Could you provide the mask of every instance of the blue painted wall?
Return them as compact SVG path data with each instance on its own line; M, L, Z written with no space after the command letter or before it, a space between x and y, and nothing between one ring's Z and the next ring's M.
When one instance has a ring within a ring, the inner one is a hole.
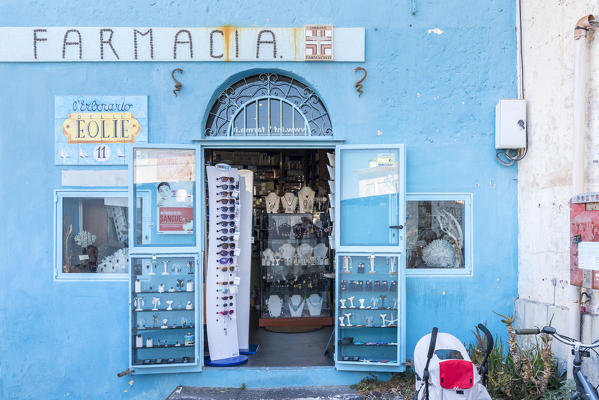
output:
M0 178L3 221L0 250L0 398L52 399L57 398L159 398L167 395L176 385L267 386L353 383L359 379L360 373L340 373L329 368L208 370L198 374L147 376L120 379L115 374L127 367L128 341L127 284L123 282L54 282L52 278L53 238L53 190L60 187L61 168L54 167L53 99L55 95L148 95L150 143L187 143L200 136L205 113L216 88L232 75L251 68L278 68L300 76L317 90L329 109L335 133L350 143L405 143L407 155L407 192L473 192L474 205L474 277L407 278L407 353L410 358L416 341L434 325L469 342L474 324L486 319L495 335L505 332L492 311L510 314L517 287L517 170L497 165L493 146L494 106L499 98L516 97L516 44L514 32L514 0L445 0L442 5L434 0L416 0L417 15L410 14L410 1L318 1L288 2L265 0L258 2L227 1L183 2L153 0L130 2L4 0L0 5L0 26L212 26L231 24L242 26L302 26L309 23L331 23L339 27L364 26L366 30L366 67L368 74L360 99L352 86L359 77L353 70L357 63L289 63L272 65L246 63L0 64ZM184 68L182 93L175 99L170 72L175 66ZM428 33L433 27L443 30L443 34Z

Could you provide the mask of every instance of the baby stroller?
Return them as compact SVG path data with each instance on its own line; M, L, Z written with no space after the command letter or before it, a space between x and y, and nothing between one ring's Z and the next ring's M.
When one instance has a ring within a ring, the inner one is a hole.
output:
M482 324L478 324L478 328L484 333L487 339L487 346L483 361L480 368L480 375L470 358L463 344L454 335L439 332L437 327L433 328L432 333L426 335L419 340L414 351L414 365L416 376L416 393L412 400L492 400L485 387L487 383L487 359L493 348L493 337L487 328Z

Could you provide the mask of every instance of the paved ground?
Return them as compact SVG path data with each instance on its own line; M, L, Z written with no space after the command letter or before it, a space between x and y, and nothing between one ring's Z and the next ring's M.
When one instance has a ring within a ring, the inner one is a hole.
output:
M284 400L289 399L320 400L361 400L366 399L356 391L346 386L329 386L325 387L304 387L282 388L260 389L247 389L243 390L235 388L212 388L190 387L177 387L166 400L228 400L232 399L237 400ZM393 397L385 397L374 395L365 397L368 399L403 400L401 398Z
M324 356L324 350L332 331L332 327L325 327L319 330L303 333L281 333L269 332L262 328L252 331L250 335L250 343L256 343L261 345L256 355L249 355L249 362L243 366L251 367L264 366L274 367L301 366L327 366L332 365L331 360Z

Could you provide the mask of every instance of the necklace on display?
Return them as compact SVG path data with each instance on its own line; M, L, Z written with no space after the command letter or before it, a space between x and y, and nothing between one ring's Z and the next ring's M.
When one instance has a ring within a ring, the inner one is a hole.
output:
M280 316L282 307L282 303L281 298L277 295L272 295L268 298L267 303L268 311L271 317L272 317L276 318Z
M298 192L298 196L303 200L300 204L300 212L305 213L312 212L313 208L314 199L315 193L309 186L305 186Z
M308 298L308 309L311 317L312 316L319 316L321 312L322 307L323 299L319 294L311 294Z
M280 197L278 196L273 192L272 192L267 195L265 199L266 201L266 205L267 213L277 213L279 208L280 201Z
M285 208L285 212L288 213L293 213L295 210L297 202L297 197L292 193L288 192L283 195L283 198L286 204Z
M300 317L302 314L305 302L303 298L299 295L293 295L290 299L289 305L290 313L292 317Z

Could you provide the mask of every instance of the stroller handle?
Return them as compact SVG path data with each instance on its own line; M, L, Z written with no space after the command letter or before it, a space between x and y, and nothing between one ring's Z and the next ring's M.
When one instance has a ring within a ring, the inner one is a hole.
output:
M436 344L438 329L437 327L433 327L431 334L431 339L429 345L428 353L427 357L429 361L432 358ZM428 367L428 362L427 365Z
M487 328L486 326L481 323L480 322L477 326L484 334L486 336L487 342L487 348L486 352L487 356L492 352L494 346L494 342L493 337L491 333Z

